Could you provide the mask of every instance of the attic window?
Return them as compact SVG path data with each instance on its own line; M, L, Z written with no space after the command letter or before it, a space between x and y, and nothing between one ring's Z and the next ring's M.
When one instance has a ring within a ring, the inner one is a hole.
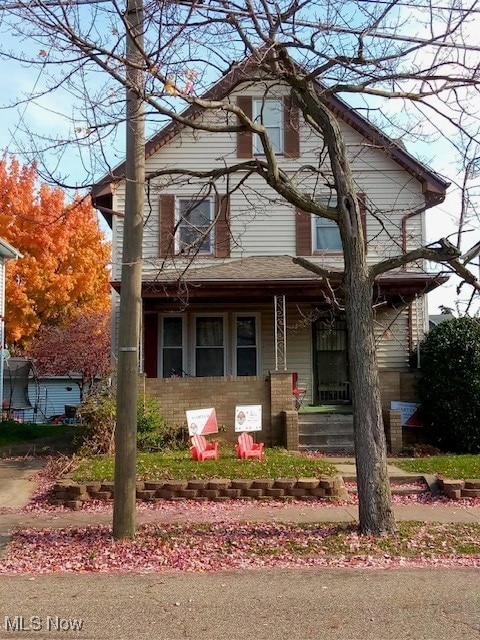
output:
M256 122L262 123L265 127L274 150L277 155L283 154L284 113L282 100L270 99L266 100L260 99L254 99L253 104L253 117ZM259 136L255 135L253 139L254 154L258 155L263 154L263 147Z

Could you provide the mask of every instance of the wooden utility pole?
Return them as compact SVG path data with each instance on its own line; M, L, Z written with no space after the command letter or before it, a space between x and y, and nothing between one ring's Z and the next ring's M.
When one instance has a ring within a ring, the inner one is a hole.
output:
M126 183L121 284L117 385L117 420L115 440L115 479L114 492L113 535L117 539L134 537L136 528L136 470L137 416L142 268L142 250L144 206L145 160L145 130L143 94L144 84L143 60L140 52L143 48L143 0L128 0L125 18L127 27L126 42L126 75L127 81L126 104Z

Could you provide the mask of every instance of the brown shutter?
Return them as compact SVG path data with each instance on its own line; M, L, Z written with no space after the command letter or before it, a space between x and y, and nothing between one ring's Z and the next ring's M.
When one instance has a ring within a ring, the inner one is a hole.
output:
M217 217L214 234L215 242L215 257L222 258L230 257L230 240L231 236L230 231L230 209L229 196L225 195L221 196L217 195L215 199L215 213Z
M144 371L147 378L157 378L157 373L158 340L158 315L155 313L149 313L144 315Z
M252 158L253 152L252 131L242 131L237 133L237 157L242 158ZM246 116L252 119L253 111L252 96L237 96L237 106L244 112Z
M160 196L159 209L159 257L165 258L173 255L175 246L174 242L175 210L175 196L171 195L163 194Z
M311 214L298 209L295 210L296 228L296 256L308 256L312 255L312 227Z
M366 207L366 197L365 193L357 193L357 197L359 204L361 220L364 239L365 247L367 247L367 230Z
M284 157L298 158L300 154L299 129L299 110L297 105L293 101L291 95L284 96Z

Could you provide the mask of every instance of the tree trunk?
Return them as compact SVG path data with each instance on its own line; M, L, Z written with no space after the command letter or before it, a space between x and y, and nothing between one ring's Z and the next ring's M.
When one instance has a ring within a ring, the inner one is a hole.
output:
M347 297L346 310L349 345L349 359L354 418L354 434L359 504L360 533L377 535L391 533L395 530L395 523L391 505L391 495L387 469L386 446L380 397L379 382L374 335L374 322L372 304L373 289L371 279L366 275L361 276L349 272L345 283Z
M289 77L294 90L294 95L305 116L315 123L323 135L327 148L337 196L338 224L341 236L344 256L344 262L347 327L349 342L349 359L354 418L354 434L359 504L359 528L361 533L378 535L392 533L395 528L386 458L386 445L382 415L374 335L373 300L373 276L368 269L362 223L356 187L342 133L334 115L321 101L315 89L301 79Z

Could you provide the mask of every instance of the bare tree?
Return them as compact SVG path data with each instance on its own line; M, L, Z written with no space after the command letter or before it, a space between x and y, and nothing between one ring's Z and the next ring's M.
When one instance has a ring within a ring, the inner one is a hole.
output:
M74 123L75 143L101 143L124 116L119 104L118 88L124 86L144 101L151 127L170 120L172 136L182 128L258 137L262 153L243 161L222 158L218 165L200 172L166 167L146 176L147 182L182 179L213 188L222 179L244 184L252 175L258 176L283 200L303 211L334 221L340 230L344 259L343 271L320 267L308 260L296 259L305 267L334 284L342 283L350 346L349 350L360 511L360 532L382 534L395 530L391 507L375 347L372 302L375 283L381 275L418 260L429 260L445 264L478 292L480 286L461 250L445 238L431 245L409 249L392 236L392 255L374 264L368 264L362 231L361 206L350 154L339 123L337 95L350 96L357 107L390 131L426 140L450 138L460 156L466 144L474 146L478 143L477 109L472 106L478 99L479 47L470 43L480 4L476 3L386 2L382 1L335 3L328 0L307 2L265 0L237 2L214 0L208 3L146 1L142 42L130 29L118 2L57 5L43 1L15 3L3 25L37 41L41 54L37 64L57 69L54 79L38 93L64 89L81 100L81 122ZM291 99L322 148L317 166L302 166L293 174L281 169L268 128L228 94L233 87L246 84L265 87L265 98L272 86L288 86ZM124 52L124 31L135 41L139 55L135 66L146 72L146 85L136 85L126 71L131 65ZM327 185L336 195L336 206L327 206L316 199L317 184ZM392 141L378 132L376 144L388 152ZM222 72L228 80L211 91L206 88ZM124 180L122 169L108 173L111 180ZM9 53L18 59L33 61L26 55ZM103 71L104 84L98 85L98 70ZM424 208L434 205L434 192ZM399 108L391 115L393 102ZM47 144L58 147L58 139Z

